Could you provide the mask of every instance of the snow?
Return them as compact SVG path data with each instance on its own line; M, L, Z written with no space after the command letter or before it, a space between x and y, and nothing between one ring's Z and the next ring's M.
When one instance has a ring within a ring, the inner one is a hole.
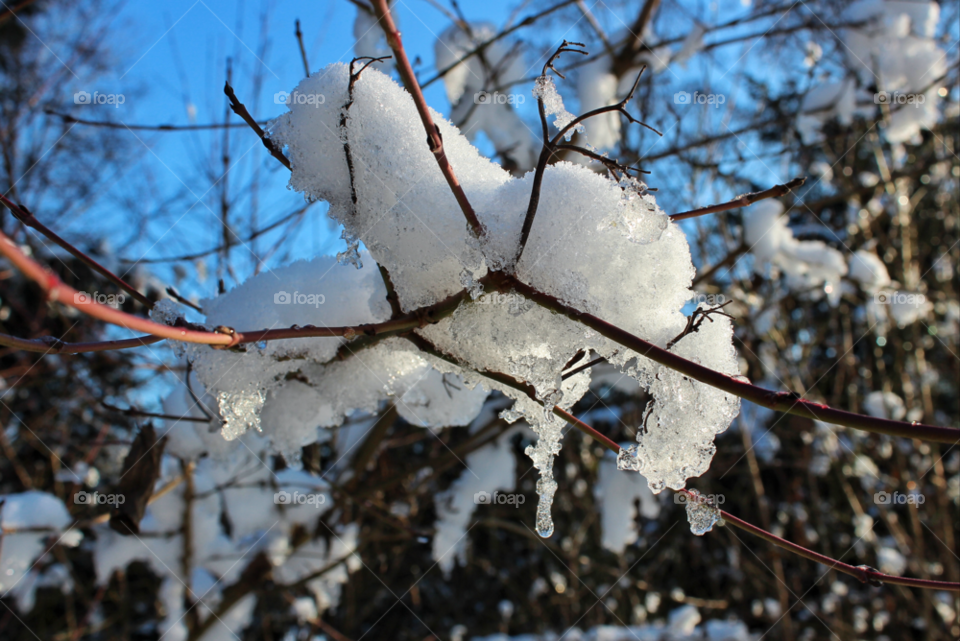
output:
M424 141L422 127L411 98L397 83L374 69L367 69L355 84L352 103L342 125L349 70L335 63L301 81L296 92L325 96L312 104L295 103L268 127L270 137L285 148L292 165L290 186L310 200L328 200L330 216L344 226L344 238L364 243L357 270L324 256L264 273L202 305L207 325L239 328L353 325L387 320L391 314L377 264L388 269L403 311L437 303L467 287L471 297L449 316L415 331L462 365L453 365L418 352L409 341L393 337L341 360L333 359L346 338L330 337L276 341L232 351L192 345L186 350L200 386L218 412L224 437L237 439L257 429L295 467L302 445L328 438L328 432L357 411L375 414L389 401L409 423L433 429L467 424L477 416L489 391L498 390L516 402L506 415L524 419L539 437L526 451L539 471L537 529L543 537L552 534L551 503L557 488L552 469L567 424L549 411L556 405L567 410L589 390L590 372L561 380L562 367L581 349L601 355L653 394L648 423L638 438L640 469L653 490L683 487L686 479L706 471L715 450L712 438L727 427L739 408L736 399L676 374L513 292L484 292L477 281L493 268L508 271L535 288L662 346L682 330L694 272L685 235L659 208L653 195L636 179L618 183L578 165L564 162L549 166L544 174L538 214L520 261L516 261L520 231L532 185L532 173L517 179L479 154L450 122L434 113L447 154L487 233L475 239ZM672 351L734 376L739 373L728 320L709 323L674 346ZM541 79L536 90L560 128L572 119L550 78ZM531 385L540 402L470 372L502 372ZM207 436L176 425L186 438L172 447L220 449ZM470 91L473 73L447 84L452 100ZM343 141L350 143L357 202L354 206ZM451 32L445 42L461 54L470 45Z
M722 522L720 511L715 507L711 505L695 490L691 490L689 495L686 495L685 508L688 521L692 533L698 536L702 536L713 529L715 525Z
M617 457L611 452L607 452L599 464L598 477L594 490L600 507L600 518L602 533L601 545L616 554L621 554L627 546L635 542L638 537L637 529L634 525L638 514L634 504L639 500L639 515L646 519L656 519L660 512L660 504L647 486L642 476L621 473L617 465Z
M838 304L841 292L841 278L849 272L843 253L818 240L802 241L796 239L782 214L784 210L782 203L776 200L764 200L750 206L744 214L745 240L752 254L756 257L755 270L762 274L769 267L772 277L777 277L782 271L788 288L813 298L826 296L831 305Z
M577 93L581 114L618 103L618 91L619 79L610 70L610 56L602 56L581 67L577 82ZM610 112L587 119L583 124L588 144L600 149L615 147L621 136L621 115L617 112Z
M873 417L900 420L905 416L906 412L903 400L896 394L892 392L874 391L867 395L863 402L864 409L866 413Z
M880 258L872 251L861 249L854 253L850 260L849 269L849 278L858 282L863 289L869 292L875 292L890 285L891 281L886 267Z
M939 5L935 2L913 2L901 0L860 0L847 7L843 14L845 21L867 23L860 27L844 29L840 36L851 76L839 82L827 82L814 87L804 97L797 125L804 143L811 144L821 138L820 127L835 116L841 124L849 125L855 115L871 118L875 113L877 101L872 91L886 92L889 108L883 130L885 136L890 143L919 142L919 130L932 128L939 118L936 80L946 73L948 56L937 44L935 37L940 15ZM904 97L912 96L909 103L898 103L897 95Z
M504 155L514 162L521 171L533 169L539 153L539 147L527 126L520 117L515 107L524 103L527 97L523 94L514 92L513 84L527 76L527 67L519 53L518 43L509 39L501 39L485 48L482 54L463 60L465 55L497 34L498 30L494 24L473 21L469 26L470 34L458 25L452 25L439 36L434 46L437 69L443 69L455 65L444 77L446 93L452 107L451 118L472 142L480 131L489 138L498 154ZM503 92L496 90L504 86Z
M558 130L562 130L574 120L575 116L566 109L562 99L556 87L552 76L546 75L537 78L532 94L539 100L543 102L544 111L547 117L556 116L552 123ZM580 123L564 134L565 140L570 141L574 133L584 133L584 124Z
M28 612L33 608L35 591L41 585L53 581L55 585L60 585L53 575L47 576L51 570L44 572L37 567L50 543L57 542L77 544L79 539L67 536L74 531L66 529L73 521L62 501L54 495L39 491L32 490L16 494L0 495L3 504L0 508L0 573L0 596L14 595L21 612Z

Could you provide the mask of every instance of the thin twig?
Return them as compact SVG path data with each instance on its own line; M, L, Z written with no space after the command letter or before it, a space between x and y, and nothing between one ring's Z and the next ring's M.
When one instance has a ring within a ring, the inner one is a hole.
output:
M102 275L132 296L138 301L148 308L153 308L153 303L131 285L86 254L72 245L40 222L25 206L15 204L4 196L0 194L0 202L8 208L17 219L25 225L39 232L80 260L89 267Z
M37 339L24 339L0 333L0 345L26 351L48 354L61 354L65 355L126 349L149 345L162 341L162 337L148 335L130 339L94 342L70 343L48 336Z
M413 99L426 133L428 145L435 158L473 233L478 237L484 234L483 228L458 179L446 155L439 129L433 120L419 84L403 46L401 36L392 17L387 0L373 0L373 6L379 22L384 31L388 43L394 53L398 70L405 87Z
M207 423L209 420L204 418L185 416L178 416L159 413L147 412L133 408L123 409L112 405L102 400L101 405L107 409L127 416L136 417L158 418L167 420L197 422Z
M180 303L190 307L197 311L202 312L202 308L194 303L183 297L178 293L174 287L168 286L165 292Z
M300 20L296 18L295 25L295 35L297 39L306 77L310 76L309 65L307 55L303 41L303 35L300 26Z
M646 67L644 66L638 74L629 92L620 102L593 110L577 117L560 129L554 138L550 140L545 109L542 98L538 96L538 107L541 123L543 144L534 175L527 211L522 225L520 238L513 265L518 264L530 235L539 204L543 176L550 159L561 145L561 139L576 128L581 122L604 113L617 112L623 115L631 122L639 124L662 136L661 132L641 121L636 119L627 111L626 107L638 88L641 77ZM586 55L586 51L577 48L585 45L564 40L560 46L544 65L540 77L545 78L549 69L562 78L564 76L552 65L562 53L572 52ZM571 149L607 164L609 170L612 163L625 171L624 166L585 149L571 145Z
M181 131L213 130L227 128L240 128L247 127L247 123L221 123L190 125L142 125L118 123L107 121L98 121L79 118L47 109L46 114L58 117L68 124L76 124L114 129L120 129L138 131L170 131L174 132ZM258 124L264 125L270 121L259 121Z
M288 169L292 169L289 159L284 155L282 151L273 140L267 137L264 131L249 113L245 106L239 101L231 85L227 82L224 87L224 92L227 96L230 102L230 108L248 124L260 138L265 147L269 152L273 156L279 161Z
M709 320L712 324L713 320L710 315L715 313L734 320L734 317L726 313L719 310L734 301L730 300L712 308L706 309L702 309L698 306L696 310L687 318L687 325L679 334L667 343L665 349L670 350L676 343L689 334L698 332L698 331L704 320Z
M802 177L798 177L785 184L777 185L764 191L745 194L725 203L714 205L680 213L670 215L670 219L676 221L748 206L763 199L780 197L802 186L806 179Z

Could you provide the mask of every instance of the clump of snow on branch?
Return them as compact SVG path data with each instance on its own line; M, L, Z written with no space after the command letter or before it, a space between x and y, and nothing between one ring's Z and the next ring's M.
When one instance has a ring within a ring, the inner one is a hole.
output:
M684 486L686 478L704 472L714 452L713 437L727 428L739 405L725 394L679 376L512 291L484 292L477 281L492 269L506 270L536 289L662 346L686 327L682 307L691 296L690 285L694 272L685 236L663 213L641 183L624 186L579 166L562 162L546 168L537 218L519 262L515 260L533 177L515 178L482 155L445 119L434 113L447 154L487 233L475 239L426 144L412 99L398 84L372 68L365 71L348 94L349 68L336 63L300 82L297 93L324 95L324 101L294 105L268 128L271 139L285 147L292 166L290 185L311 200L328 200L330 215L367 248L360 269L338 265L332 258L318 258L262 274L203 305L207 326L226 326L241 330L297 326L351 326L388 320L390 311L377 263L389 271L401 308L407 312L442 301L469 286L476 291L449 316L415 331L460 364L456 366L419 351L409 341L394 337L338 359L338 351L350 338L331 337L273 341L229 351L191 345L186 352L228 438L240 438L254 427L296 467L301 446L316 441L356 411L376 413L384 401L392 401L410 423L432 428L467 424L477 416L488 392L496 389L515 401L504 416L524 419L539 437L526 451L539 471L537 529L545 537L554 531L549 509L557 486L552 470L566 424L551 411L570 408L589 389L589 371L561 380L564 365L582 349L601 355L649 389L654 398L639 444L642 471L653 489ZM674 352L729 374L737 374L729 323L717 320L672 347ZM504 373L532 386L539 403L515 389L480 376L484 372ZM566 113L554 89L541 93L554 114ZM347 142L353 169L347 165Z
M439 36L434 46L436 69L452 68L443 77L447 96L452 106L451 118L472 142L481 130L492 142L497 153L511 159L521 171L532 169L536 161L538 150L530 131L521 119L515 107L524 103L527 97L516 89L515 83L524 79L527 70L517 42L506 39L501 39L485 47L482 52L464 59L470 53L497 34L497 28L490 23L474 22L465 26L452 25Z

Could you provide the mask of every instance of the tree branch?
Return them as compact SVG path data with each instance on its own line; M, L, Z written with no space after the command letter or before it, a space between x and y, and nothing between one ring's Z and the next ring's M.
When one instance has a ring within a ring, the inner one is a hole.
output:
M842 425L870 432L950 444L960 443L960 430L944 427L876 418L836 409L806 400L791 392L773 392L726 375L674 354L590 314L579 311L551 296L538 291L512 276L502 275L501 287L510 288L544 307L591 328L607 338L663 365L694 379L767 408L833 424Z
M798 177L784 184L778 185L764 191L745 194L725 203L714 205L680 213L670 215L671 220L676 221L748 206L763 199L780 197L803 185L806 179L802 177Z
M373 0L373 8L384 31L388 43L394 53L398 71L405 87L412 97L427 135L428 146L433 154L473 233L478 237L483 235L484 230L458 179L445 153L439 128L434 123L425 99L403 46L400 33L394 22L386 0Z
M9 209L14 216L25 225L36 230L76 257L89 267L102 275L135 298L139 302L148 308L153 308L153 303L131 285L80 250L76 248L40 222L23 204L18 206L4 196L0 194L0 202Z

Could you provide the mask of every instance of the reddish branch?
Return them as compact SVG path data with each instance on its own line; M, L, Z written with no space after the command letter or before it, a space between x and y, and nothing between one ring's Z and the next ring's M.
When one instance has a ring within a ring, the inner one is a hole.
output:
M473 233L478 237L483 235L483 228L458 179L445 153L441 134L431 115L428 107L402 43L401 35L394 22L386 0L373 0L373 7L379 22L384 31L388 43L394 53L397 68L405 87L412 97L426 132L428 145L435 158L446 181L457 201Z
M806 400L791 392L773 392L721 373L667 351L595 316L580 311L563 303L554 297L538 291L512 276L502 275L499 285L503 288L510 288L544 307L591 328L607 338L652 360L694 379L764 407L829 423L851 427L865 431L950 444L960 442L960 431L950 428L877 418L836 409Z
M153 336L142 336L130 339L96 342L68 343L51 336L42 337L37 339L24 339L0 333L0 345L6 346L26 351L48 354L73 354L104 351L108 351L138 347L152 344L165 340L161 337Z
M855 577L861 581L873 584L888 583L912 587L960 592L960 583L955 583L893 576L882 573L866 566L851 566L788 541L720 509L720 516L729 524L749 532L798 555ZM558 407L553 407L553 413L562 418L618 455L622 449L617 443L570 413ZM483 376L518 390L539 402L534 387L501 373L471 369ZM463 366L458 360L442 352L425 339L414 334L404 336L421 350L448 362ZM687 490L679 490L693 500L700 500Z
M745 194L728 202L670 215L671 220L677 221L700 216L748 206L763 199L780 197L803 185L806 178L798 177L785 184L778 185L764 191Z
M960 431L949 428L870 417L832 408L803 399L794 393L770 391L731 377L669 352L597 317L580 311L502 272L491 272L480 281L499 289L510 288L542 306L592 328L602 335L648 358L692 378L767 408L866 431L949 444L960 442ZM402 334L438 321L451 314L465 300L466 292L462 291L435 304L381 323L344 327L297 327L239 332L229 327L218 327L212 332L187 323L172 327L147 320L95 302L65 284L56 276L25 255L6 235L0 232L0 252L46 291L49 299L69 305L97 319L157 337L222 347L233 347L239 344L272 340L325 336L342 336L349 339L359 336L375 339Z
M4 196L0 194L0 202L10 210L17 219L25 225L36 230L79 259L84 263L130 294L137 300L148 308L153 308L153 303L131 285L90 257L69 243L40 222L26 207L14 203Z

